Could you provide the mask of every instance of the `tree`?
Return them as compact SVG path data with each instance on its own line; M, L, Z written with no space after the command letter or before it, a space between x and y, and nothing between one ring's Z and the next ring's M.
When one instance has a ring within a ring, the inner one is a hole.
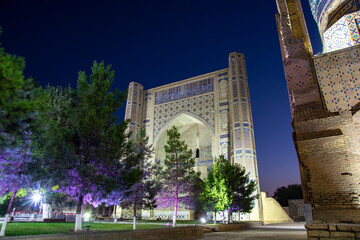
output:
M124 195L120 202L121 207L126 208L133 208L134 213L133 220L133 229L136 230L136 211L138 208L143 209L152 209L156 207L155 196L159 189L159 185L157 180L153 178L155 173L157 169L157 166L152 164L149 159L153 151L152 146L148 146L148 138L144 129L141 129L138 134L135 141L132 145L132 153L136 154L136 157L139 161L140 166L142 170L141 178L138 182L133 185L131 189L128 193Z
M27 171L27 165L31 158L31 140L34 129L34 118L38 109L38 102L37 98L41 96L41 89L37 88L33 79L25 78L23 72L25 65L25 60L20 57L6 53L4 49L0 47L0 195L12 193L8 206L4 221L1 229L0 236L4 236L7 222L12 209L12 204L19 189L29 187L31 183L30 176Z
M136 157L131 154L131 143L127 140L130 135L126 134L127 122L118 122L116 114L126 97L126 93L116 90L111 90L110 86L114 79L114 71L110 70L111 66L105 66L103 62L99 63L95 61L92 68L92 73L88 80L85 72L79 72L77 87L74 91L71 87L64 88L48 88L49 103L41 115L41 119L45 132L38 139L37 163L32 167L37 170L38 176L45 182L51 185L59 185L58 191L66 194L71 197L77 202L76 213L75 231L81 230L81 221L83 203L89 203L96 207L101 203L110 204L117 203L122 194L130 188L139 178L141 174Z
M205 180L205 186L203 191L201 192L200 197L202 203L205 209L211 210L215 212L215 217L217 211L221 211L223 216L223 224L224 222L224 211L227 210L231 222L232 221L231 216L233 210L236 210L244 212L250 212L254 206L254 201L257 196L253 194L257 186L256 182L249 180L249 174L246 174L246 169L237 164L231 165L223 155L221 155L217 158L215 158L215 162L208 174L208 176Z
M205 208L207 209L211 209L215 212L215 216L214 220L216 223L216 212L221 211L223 214L223 223L224 221L224 211L229 208L232 201L232 196L229 181L227 177L226 172L230 172L225 168L230 168L231 164L226 160L222 154L217 158L215 158L214 164L210 170L208 176L205 180L205 187L203 191L200 195Z
M181 135L174 125L171 129L167 130L167 134L168 138L167 143L164 147L166 155L164 162L164 166L160 173L162 188L156 199L159 206L165 208L173 206L174 210L173 221L173 227L176 227L177 212L180 205L187 207L190 207L194 205L196 201L196 182L200 175L199 173L195 172L194 168L195 164L195 160L192 156L192 152L185 143L185 141L180 141Z
M230 180L232 191L233 200L230 205L229 212L229 218L232 223L232 211L238 211L239 215L239 222L240 220L240 212L247 213L251 213L251 212L255 205L255 200L258 196L255 194L257 186L257 182L253 181L249 179L249 173L246 173L246 169L238 164L234 164L228 174Z
M291 199L303 199L302 188L301 184L291 184L286 187L285 186L279 187L278 187L274 193L273 197L279 202L281 206L288 206L288 200Z

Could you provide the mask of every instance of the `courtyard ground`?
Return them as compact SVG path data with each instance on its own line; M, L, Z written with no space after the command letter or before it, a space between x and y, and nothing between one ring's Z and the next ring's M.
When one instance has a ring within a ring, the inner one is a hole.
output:
M305 222L300 223L278 224L271 224L254 228L253 229L237 231L221 232L215 232L207 233L201 238L192 238L192 240L225 240L229 239L234 240L291 240L307 240L306 230L304 226Z

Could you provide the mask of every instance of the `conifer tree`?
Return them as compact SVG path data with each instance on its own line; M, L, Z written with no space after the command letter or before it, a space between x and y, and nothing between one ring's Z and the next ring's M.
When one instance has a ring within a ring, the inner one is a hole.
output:
M255 205L255 200L258 196L256 192L257 182L249 179L249 173L246 173L246 169L238 164L232 165L232 170L227 174L231 180L231 184L233 200L230 206L228 214L231 222L232 222L232 211L238 211L239 222L240 220L240 212L245 213L251 213L251 212Z
M160 172L162 189L156 198L158 206L165 208L172 206L174 210L173 221L173 227L176 227L177 211L180 206L191 207L195 204L197 192L196 191L196 184L200 174L194 171L195 160L192 156L192 152L185 143L185 141L180 141L181 135L174 125L171 129L167 130L167 138L168 136L167 144L164 146L166 155L163 168Z
M132 153L137 155L142 172L140 180L134 184L131 188L129 192L125 193L123 197L120 199L120 203L121 207L126 208L132 208L134 213L133 220L133 229L136 230L136 209L152 209L156 207L155 197L159 189L159 183L155 177L154 179L154 175L158 168L157 164L153 164L149 159L153 151L152 146L148 146L148 138L144 129L140 129L132 145Z

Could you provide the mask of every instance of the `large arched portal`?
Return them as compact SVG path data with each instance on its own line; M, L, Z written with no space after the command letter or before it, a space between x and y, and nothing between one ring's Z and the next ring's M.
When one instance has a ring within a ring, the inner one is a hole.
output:
M162 162L165 158L165 154L164 145L166 145L168 139L166 130L170 129L172 126L176 126L181 134L181 140L184 140L185 142L192 151L195 159L196 165L195 170L201 172L201 178L204 179L207 175L208 168L213 164L213 147L214 135L212 130L208 124L203 120L199 117L190 113L184 112L178 114L168 121L165 125L160 131L155 141L154 147L155 151L155 157L156 161Z

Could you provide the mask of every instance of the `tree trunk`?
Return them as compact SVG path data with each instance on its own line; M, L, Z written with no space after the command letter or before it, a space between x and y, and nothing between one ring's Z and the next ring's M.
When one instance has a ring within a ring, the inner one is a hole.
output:
M47 219L52 218L51 214L52 210L52 208L51 204L47 203L44 203L43 206L43 219Z
M117 223L117 214L116 216L117 212L117 205L114 205L114 223Z
M213 214L213 219L215 225L216 223L216 211L214 211Z
M241 219L241 211L238 211L238 220L240 223Z
M228 210L228 221L229 223L233 223L232 212L231 210Z
M11 200L10 200L6 214L1 228L0 235L1 236L5 236L5 231L7 223L9 219L9 217L12 211L12 204L17 192L17 189L15 189L12 194ZM10 223L12 219L10 217Z
M225 224L225 218L224 209L222 212L222 223Z
M176 187L175 192L176 196L174 210L173 223L173 227L176 227L177 214L178 202L179 183L179 164L178 159L179 161L177 153L175 153L176 157Z
M133 230L136 230L136 207L134 204L134 210L133 223Z
M75 230L73 231L82 231L82 225L81 227L82 223L82 213L83 197L85 196L80 196L77 204L76 216L75 223Z
M178 199L176 199L175 204L174 210L173 221L173 227L176 227L177 211L178 205Z

